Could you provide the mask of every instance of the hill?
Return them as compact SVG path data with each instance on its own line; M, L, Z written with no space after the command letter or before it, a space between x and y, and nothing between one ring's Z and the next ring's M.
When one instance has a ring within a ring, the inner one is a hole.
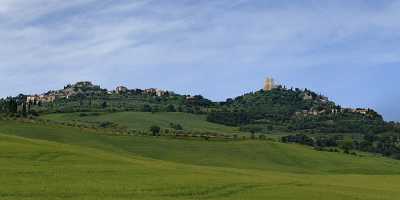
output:
M116 112L114 113L61 113L51 114L40 116L44 119L64 122L75 121L86 123L91 123L112 122L130 129L134 129L144 131L148 131L151 126L155 125L159 126L163 129L171 128L171 125L180 125L183 130L198 132L206 132L229 133L239 133L239 128L217 124L206 121L206 115L197 115L188 113L170 112L159 112L155 113L145 112Z
M285 200L320 199L342 199L346 200L361 199L392 199L400 196L397 186L400 182L400 161L369 156L359 157L348 155L314 151L303 146L277 143L265 141L219 142L195 141L129 136L109 136L96 132L60 126L46 126L28 123L1 121L0 126L0 168L2 172L0 178L0 196L4 199L145 199L279 199Z
M298 131L311 130L317 132L325 132L329 133L336 132L344 133L361 132L365 133L369 131L380 132L384 130L385 123L381 115L370 109L357 109L343 108L328 100L328 98L306 89L305 90L295 89L288 89L280 87L267 91L261 90L253 93L249 93L220 103L220 108L208 114L208 121L234 126L245 126L244 129L255 129L259 131L265 131L267 126L274 127L288 131Z
M343 108L325 97L307 89L291 89L281 86L272 87L268 90L262 90L246 94L221 102L214 102L199 95L193 96L177 94L173 92L156 89L130 89L121 86L111 92L89 82L79 82L72 85L67 85L62 90L51 91L39 96L31 96L21 95L0 100L0 115L13 118L53 119L74 124L79 123L84 126L88 125L102 128L107 127L136 131L148 131L149 127L155 125L166 131L170 129L184 129L192 134L196 132L202 132L198 136L209 138L209 133L220 134L223 138L227 134L236 133L231 137L235 137L239 134L264 137L263 134L280 133L295 135L301 135L282 139L282 141L292 142L310 145L320 150L330 150L324 148L340 148L350 153L350 150L354 150L381 154L393 158L400 159L400 124L392 122L385 122L380 114L371 109L353 108ZM343 137L351 141L344 141ZM56 114L51 116L47 114Z
M242 126L245 131L268 132L271 127L283 131L309 131L330 133L335 132L357 132L361 133L374 132L385 132L388 128L381 115L371 109L361 109L343 108L331 101L326 97L307 89L290 89L280 86L267 91L263 90L246 94L221 102L213 102L201 96L180 95L170 91L166 91L152 88L148 89L131 89L121 86L115 90L109 91L86 81L67 85L64 89L47 92L41 95L20 95L16 97L0 100L0 113L9 113L21 116L55 113L94 112L121 112L125 111L146 112L182 112L202 115L207 114L207 121L232 126Z

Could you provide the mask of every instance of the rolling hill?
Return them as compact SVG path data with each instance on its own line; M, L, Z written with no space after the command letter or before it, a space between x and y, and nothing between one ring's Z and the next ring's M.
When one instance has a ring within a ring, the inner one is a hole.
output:
M187 113L169 112L149 113L151 112L117 112L115 113L104 113L93 115L81 116L81 113L53 114L43 115L41 118L51 120L68 122L69 121L76 121L89 123L98 122L113 122L118 124L132 129L143 130L148 130L150 126L154 125L158 125L162 128L170 128L170 123L179 124L186 130L206 132L206 131L210 132L235 133L239 133L239 128L222 125L206 121L206 115L196 115Z
M397 186L400 182L400 161L367 155L361 157L336 153L318 152L303 146L264 141L217 142L207 141L195 141L133 136L112 136L89 130L68 127L44 125L11 121L0 121L0 172L0 199L146 199L285 199L289 200L316 199L343 199L347 200L358 199L392 199L400 196Z

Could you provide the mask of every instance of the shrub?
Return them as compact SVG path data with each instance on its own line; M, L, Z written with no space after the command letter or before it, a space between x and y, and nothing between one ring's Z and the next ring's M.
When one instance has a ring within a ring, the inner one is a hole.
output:
M153 135L154 136L158 136L160 134L161 128L159 126L155 125L154 125L150 127L150 131Z
M183 130L183 129L182 125L178 124L170 123L170 127L175 130Z

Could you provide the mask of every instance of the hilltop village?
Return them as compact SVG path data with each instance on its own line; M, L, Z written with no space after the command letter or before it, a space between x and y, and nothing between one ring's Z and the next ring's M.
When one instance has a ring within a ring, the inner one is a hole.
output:
M295 114L298 116L301 115L306 116L311 115L315 116L322 115L328 113L332 114L345 113L356 113L364 115L367 115L370 111L370 109L358 108L344 108L335 106L329 109L321 109L321 107L317 108L312 108L308 110L297 111ZM302 92L302 96L303 100L308 101L315 101L320 103L323 105L327 105L331 103L327 97L320 94L316 94L316 93L306 89ZM272 77L268 77L267 79L266 77L264 84L264 88L263 90L267 92L274 90L272 89L277 89L282 88L286 89L286 86L283 86L275 83L275 81ZM295 89L298 90L300 89Z
M177 95L173 92L155 88L141 89L130 89L125 86L119 86L112 90L103 89L98 85L96 85L89 81L81 81L74 84L68 84L63 89L54 91L49 91L43 94L37 95L30 95L26 96L26 103L33 105L47 103L51 103L57 100L67 100L72 97L83 96L90 96L97 95L95 96L118 95L143 95L157 97L167 97ZM343 108L339 106L332 106L333 102L329 101L328 97L318 94L307 89L301 90L296 88L294 91L299 93L304 101L314 102L319 106L314 106L308 109L299 110L294 113L297 116L317 116L327 114L350 113L356 113L366 115L371 111L370 109L356 108ZM276 84L274 79L270 77L265 79L263 90L266 93L276 90L288 90L286 87L279 84ZM195 100L200 96L195 96L185 95L186 100Z
M102 89L99 85L95 85L89 81L83 81L73 84L69 84L60 90L54 91L50 91L46 93L38 95L30 95L26 97L26 102L31 104L46 103L51 103L57 100L64 99L68 99L75 96L84 95L88 96L89 95L110 95L114 94L125 95L143 95L141 94L152 96L156 96L160 97L167 96L174 94L173 92L163 90L155 88L143 89L145 90L139 89L130 89L124 86L119 86L114 90L109 91L106 89Z
M216 102L199 95L194 96L177 94L173 92L155 88L141 89L131 89L125 86L119 86L112 90L105 89L88 81L83 81L66 85L63 89L51 91L38 95L21 95L0 100L0 112L9 117L37 119L44 115L59 113L77 113L77 120L82 116L130 112L139 113L181 113L189 114L215 124L237 127L241 132L260 133L272 133L270 131L316 133L379 133L391 130L396 130L396 124L385 122L380 114L371 109L363 109L343 108L325 96L308 89L291 88L275 83L274 78L267 78L264 82L262 89L222 101ZM109 123L97 125L100 127L108 127L114 125ZM175 124L170 124L171 127L180 127Z

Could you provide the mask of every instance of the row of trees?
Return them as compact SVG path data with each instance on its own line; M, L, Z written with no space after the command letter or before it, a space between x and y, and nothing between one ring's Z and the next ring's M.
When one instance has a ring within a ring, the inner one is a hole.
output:
M20 95L16 97L9 97L5 99L0 99L0 114L7 115L11 115L17 117L27 117L30 115L37 116L38 114L35 110L31 109L33 105L32 103L27 103L25 98L21 95Z
M152 113L161 112L182 112L196 114L204 114L206 113L205 109L199 106L185 105L175 105L171 104L163 105L155 105L145 104L137 111L146 112L154 112Z
M3 113L17 113L18 111L18 103L15 99L11 98L6 98L8 99L1 99L0 102L0 112Z
M281 138L281 141L285 143L297 143L305 145L312 146L317 149L322 149L332 147L342 148L344 152L357 151L361 151L380 154L384 156L391 157L396 159L400 159L400 134L394 132L392 133L378 134L368 133L362 135L362 138L358 139L354 139L346 138L342 135L321 136L315 137L311 137L305 134L300 134L285 136Z
M212 112L207 115L207 120L211 122L216 123L222 124L230 126L239 126L247 124L250 124L253 120L251 115L247 113L243 112L239 112L219 111L215 111L213 112Z

